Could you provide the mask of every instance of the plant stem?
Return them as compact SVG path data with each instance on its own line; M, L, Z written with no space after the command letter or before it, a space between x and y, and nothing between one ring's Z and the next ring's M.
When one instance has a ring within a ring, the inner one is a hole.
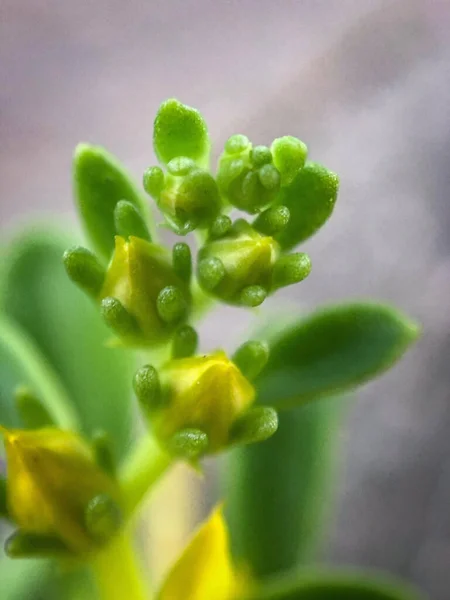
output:
M143 500L150 489L168 469L173 463L173 458L161 448L153 437L146 435L137 445L129 458L122 467L120 475L121 486L124 494L125 511L127 516L131 516L136 510L138 506Z
M130 535L125 529L113 539L110 544L99 552L91 562L92 567L101 600L149 600L150 594L144 581L137 561Z

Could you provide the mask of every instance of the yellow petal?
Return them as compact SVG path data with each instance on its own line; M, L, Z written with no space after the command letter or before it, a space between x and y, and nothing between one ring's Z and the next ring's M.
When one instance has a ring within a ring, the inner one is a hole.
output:
M211 515L208 520L199 529L181 556L172 568L161 590L158 600L234 600L237 584L231 559L228 534L221 507L219 507Z

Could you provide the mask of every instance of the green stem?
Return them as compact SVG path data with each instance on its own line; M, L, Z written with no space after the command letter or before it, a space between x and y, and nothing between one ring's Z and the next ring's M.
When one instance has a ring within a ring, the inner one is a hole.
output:
M150 489L162 476L173 463L173 458L166 452L162 449L155 439L147 434L137 445L129 458L122 467L120 475L121 486L123 490L126 514L130 516L135 512L138 506L143 500Z
M150 595L138 564L130 535L127 531L123 531L111 541L109 545L98 553L92 561L91 565L101 600L149 600Z

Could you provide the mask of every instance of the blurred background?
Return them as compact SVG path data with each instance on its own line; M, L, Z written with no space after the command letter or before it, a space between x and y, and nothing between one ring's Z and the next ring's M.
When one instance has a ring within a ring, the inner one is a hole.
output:
M449 600L450 577L450 210L448 201L450 134L450 3L446 0L233 0L115 1L0 0L0 219L2 231L36 214L49 214L63 222L73 217L70 166L73 148L79 140L103 145L121 158L137 177L154 161L151 138L153 117L161 100L173 96L200 109L209 125L216 157L229 134L246 133L254 143L270 143L273 138L290 133L306 141L312 157L340 174L342 185L334 216L320 234L306 245L315 267L306 283L277 295L277 304L304 309L345 298L373 298L392 302L423 324L424 338L391 373L360 391L340 432L338 488L322 552L323 562L377 567L415 582L435 600ZM202 330L204 347L234 347L250 324L244 312L228 309L208 319ZM188 475L180 473L165 484L165 498L177 503L177 491ZM167 545L172 547L187 525L181 516L172 526ZM201 491L194 489L190 497L191 512L196 519Z

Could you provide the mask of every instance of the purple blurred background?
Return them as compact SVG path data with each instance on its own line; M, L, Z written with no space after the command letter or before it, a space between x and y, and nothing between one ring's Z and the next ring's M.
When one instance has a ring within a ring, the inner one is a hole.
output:
M383 568L416 582L436 600L448 600L450 585L450 212L448 195L450 136L450 1L309 0L252 0L96 1L0 0L0 220L2 228L41 212L72 218L70 164L73 148L79 140L102 144L119 156L138 177L153 160L151 137L153 117L160 102L171 95L202 110L209 124L217 155L229 134L244 132L256 143L268 143L275 137L289 133L307 141L311 156L341 174L342 184L335 216L321 233L305 246L314 261L313 275L297 289L277 295L277 302L309 309L322 302L349 297L371 297L393 302L424 324L423 340L396 369L358 394L347 429L342 431L338 502L324 549L324 559L340 564L357 564ZM227 310L204 325L205 344L232 346L249 322L243 311Z

